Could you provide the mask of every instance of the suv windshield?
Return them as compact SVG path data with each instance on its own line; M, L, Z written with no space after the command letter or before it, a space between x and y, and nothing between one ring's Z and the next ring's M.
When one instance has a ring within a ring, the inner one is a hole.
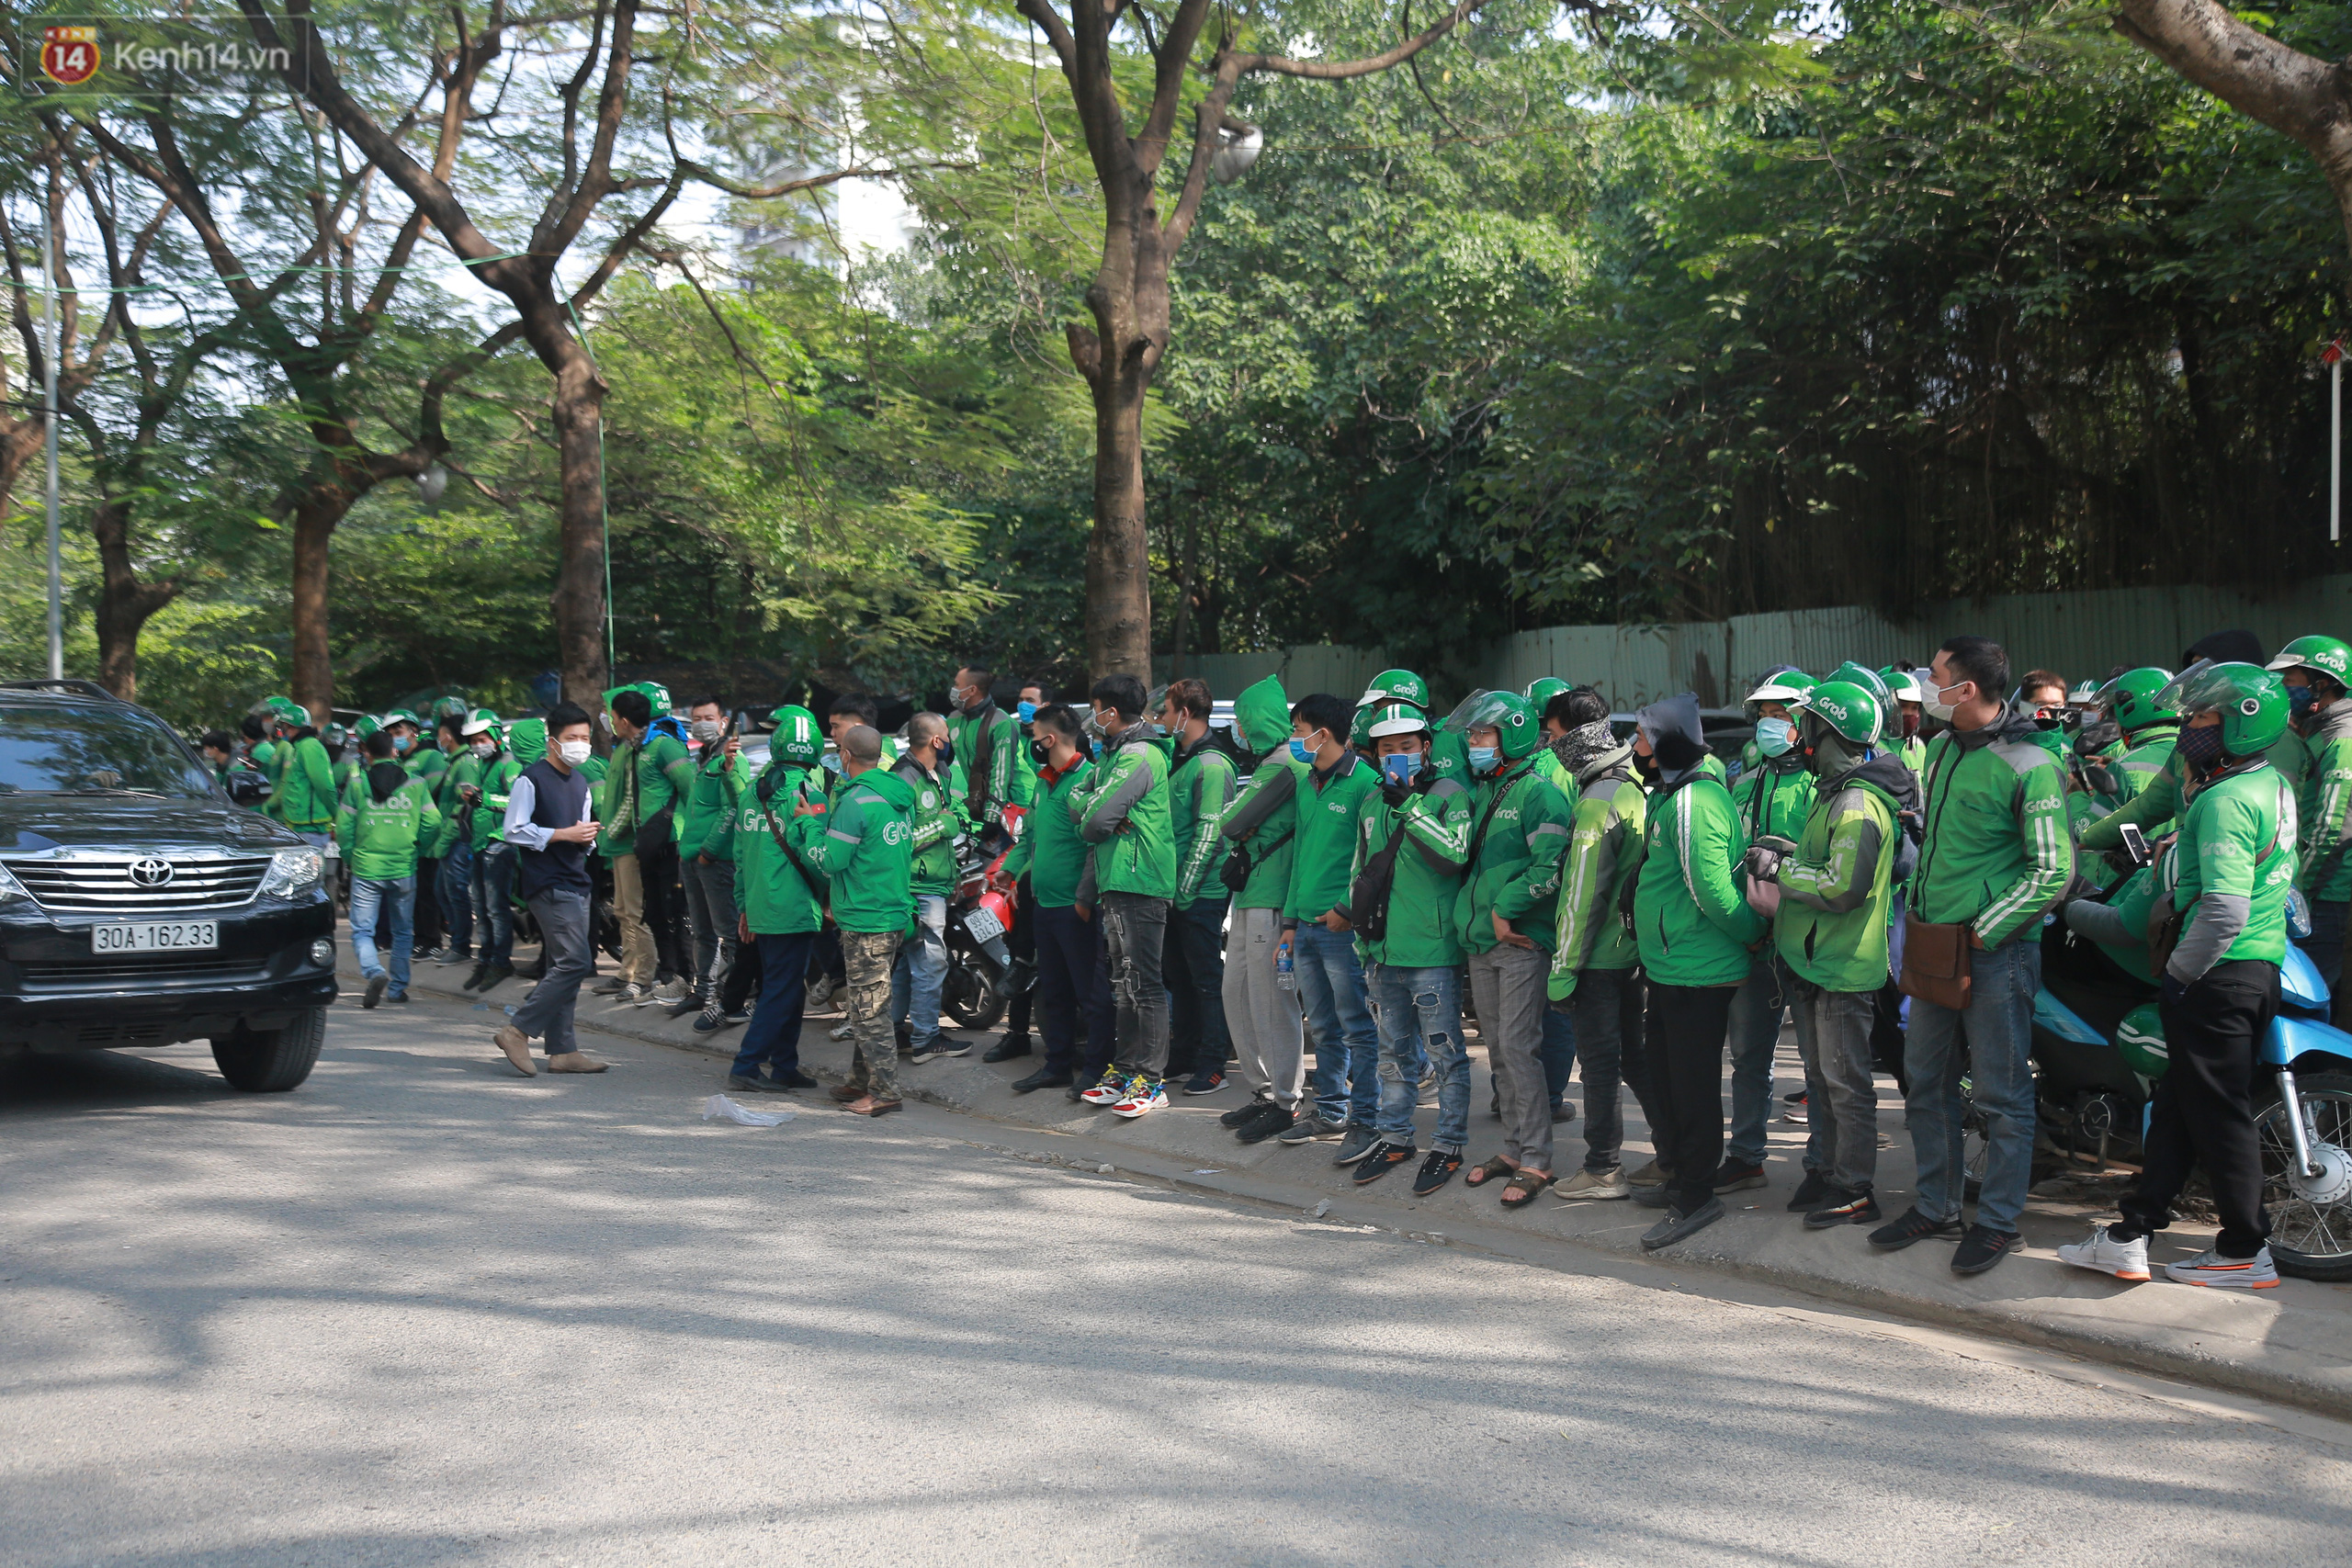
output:
M175 736L159 722L140 713L96 708L68 711L46 707L0 709L0 797L20 794L139 795L183 799L209 797L215 792L211 779L189 759Z

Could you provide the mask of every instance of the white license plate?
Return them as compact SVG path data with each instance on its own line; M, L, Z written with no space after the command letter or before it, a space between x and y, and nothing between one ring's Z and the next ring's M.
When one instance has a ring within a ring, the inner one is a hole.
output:
M965 920L968 933L975 942L984 942L1004 935L1004 927L991 912L983 907L976 907L966 914Z
M92 926L93 952L96 953L168 952L218 949L219 942L217 921L118 922Z

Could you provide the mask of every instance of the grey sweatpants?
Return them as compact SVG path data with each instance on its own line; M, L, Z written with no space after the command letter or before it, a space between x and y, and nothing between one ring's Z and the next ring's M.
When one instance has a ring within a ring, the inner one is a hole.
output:
M1227 1019L1238 1054L1240 1073L1256 1098L1270 1099L1284 1108L1295 1108L1304 1091L1305 1071L1303 1018L1298 993L1277 985L1273 954L1281 938L1282 914L1277 908L1234 908L1227 927L1222 993Z
M1503 1122L1505 1158L1544 1172L1552 1170L1553 1135L1548 1085L1540 1057L1550 957L1542 948L1522 948L1506 943L1466 959L1474 1002Z
M1878 1145L1877 1102L1871 1043L1876 992L1831 991L1813 985L1781 965L1782 991L1790 1002L1807 1086L1809 1111L1805 1169L1821 1174L1849 1192L1872 1187Z

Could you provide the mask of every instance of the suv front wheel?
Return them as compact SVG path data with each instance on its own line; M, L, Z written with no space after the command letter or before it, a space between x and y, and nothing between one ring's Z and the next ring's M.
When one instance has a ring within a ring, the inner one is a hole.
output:
M321 1054L325 1031L326 1009L313 1009L301 1013L295 1022L279 1030L257 1031L240 1026L234 1033L210 1040L212 1054L222 1075L234 1088L250 1092L283 1092L296 1088L306 1079Z

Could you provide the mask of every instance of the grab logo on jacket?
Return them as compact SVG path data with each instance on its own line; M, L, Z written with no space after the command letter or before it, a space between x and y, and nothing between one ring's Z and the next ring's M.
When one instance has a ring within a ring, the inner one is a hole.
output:
M909 837L909 827L904 821L893 820L885 825L881 837L884 844L896 845L906 841Z

